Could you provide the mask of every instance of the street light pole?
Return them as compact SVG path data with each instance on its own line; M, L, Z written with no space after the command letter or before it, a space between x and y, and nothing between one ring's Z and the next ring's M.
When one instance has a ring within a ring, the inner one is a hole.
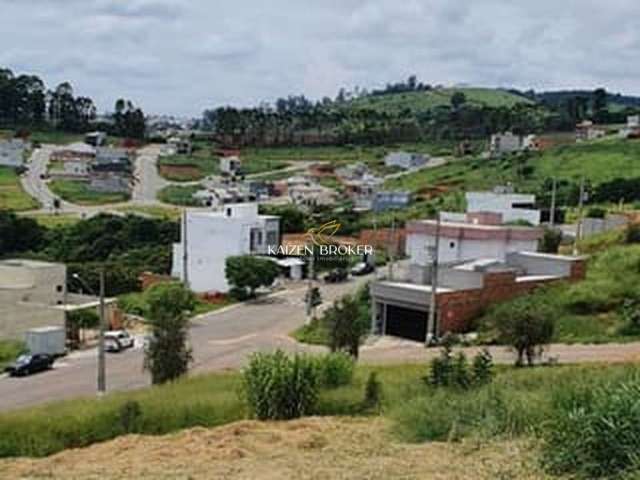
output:
M98 355L97 387L99 396L103 395L106 391L106 369L105 346L105 331L106 327L105 316L105 271L104 267L101 267L100 272L100 321L99 332Z
M429 313L427 321L425 341L425 346L431 346L437 335L436 321L437 295L438 271L440 234L441 218L439 210L436 214L436 222L435 243L432 255L431 278L431 291L429 309Z
M99 326L98 355L97 386L97 392L98 396L102 396L106 391L106 368L105 345L106 316L105 313L105 267L101 266L99 273L99 317L100 315ZM82 286L93 295L95 295L95 290L94 292L76 272L71 276L79 281Z

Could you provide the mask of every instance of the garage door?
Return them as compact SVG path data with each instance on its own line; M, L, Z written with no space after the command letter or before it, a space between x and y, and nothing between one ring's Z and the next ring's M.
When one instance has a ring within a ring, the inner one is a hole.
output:
M386 329L385 333L388 335L424 342L426 337L426 330L427 312L404 308L399 306L387 305Z

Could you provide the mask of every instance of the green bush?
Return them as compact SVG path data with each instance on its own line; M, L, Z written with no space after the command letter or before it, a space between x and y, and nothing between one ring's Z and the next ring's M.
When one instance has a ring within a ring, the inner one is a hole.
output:
M137 431L139 427L139 424L142 414L140 403L134 400L128 400L120 408L120 423L125 433L132 433Z
M489 437L502 434L515 435L523 433L531 426L533 416L522 402L520 397L502 388L488 386L479 389L467 391L444 389L433 390L427 395L411 399L400 409L395 412L398 432L406 439L412 441L457 441L472 434L483 435Z
M243 371L243 375L246 400L253 416L262 420L279 420L296 418L313 413L318 397L318 388L317 369L314 361L311 357L297 354L292 357L287 356L284 352L278 350L273 353L257 353L252 355L248 365Z
M378 380L376 372L370 372L366 382L363 403L363 408L366 410L374 410L379 411L382 403L382 383Z
M491 355L488 350L484 349L474 357L471 367L470 368L465 353L461 352L454 356L452 352L452 337L448 336L441 351L440 355L432 360L429 366L429 373L425 380L428 385L435 387L451 387L461 389L467 389L473 387L481 386L491 382L493 375L493 363Z
M355 363L353 357L343 352L336 352L315 358L318 382L321 387L334 388L341 386L350 384L353 378Z
M567 473L576 474L590 478L609 478L616 475L640 469L640 376L628 381L600 388L593 391L583 389L558 399L558 413L549 423L543 455L547 467L554 473Z
M0 340L0 369L17 358L18 356L26 351L26 346L23 341L13 340Z
M627 244L640 243L640 224L634 223L628 225L625 231L625 243Z

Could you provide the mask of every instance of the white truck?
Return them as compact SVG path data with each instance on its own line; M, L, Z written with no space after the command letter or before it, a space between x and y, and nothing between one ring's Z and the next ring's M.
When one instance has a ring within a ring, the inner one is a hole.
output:
M34 328L27 331L25 335L25 341L28 351L32 354L47 354L53 356L58 356L66 354L66 333L64 327L49 326L51 327L46 327Z

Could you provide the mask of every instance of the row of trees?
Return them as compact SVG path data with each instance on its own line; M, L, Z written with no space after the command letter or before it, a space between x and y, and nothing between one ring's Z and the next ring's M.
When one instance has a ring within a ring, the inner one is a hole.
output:
M99 283L98 269L103 265L107 265L107 295L111 296L138 290L139 286L138 278L141 272L146 271L162 274L169 274L171 265L171 244L179 240L179 225L169 220L151 219L132 215L124 217L102 214L70 226L63 226L50 229L41 226L31 218L19 217L9 211L0 211L0 258L12 256L17 254L49 261L62 262L68 264L69 274L79 273L94 291L98 291ZM73 281L69 286L70 290L77 292L81 287Z
M94 101L89 97L76 95L71 82L63 82L49 90L42 79L36 75L16 74L9 69L0 69L0 125L13 128L43 126L67 132L84 132L98 127L118 136L133 138L143 138L145 131L144 113L129 101L119 99L115 105L114 123L96 124L97 110Z

